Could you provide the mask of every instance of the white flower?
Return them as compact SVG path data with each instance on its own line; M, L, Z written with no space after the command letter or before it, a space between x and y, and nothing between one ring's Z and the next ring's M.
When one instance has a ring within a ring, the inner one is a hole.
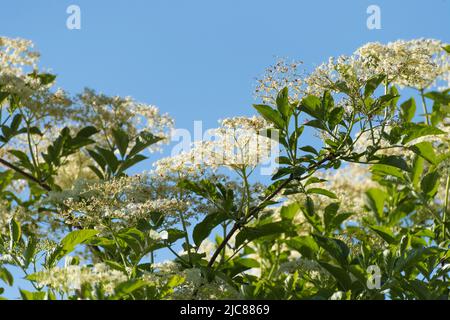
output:
M388 82L404 87L412 87L418 89L422 89L437 85L443 81L448 85L450 69L450 57L443 49L444 44L438 40L430 39L417 39L408 41L399 40L385 45L380 43L369 43L360 48L351 56L341 56L337 58L331 58L328 62L321 65L304 81L308 84L307 93L321 96L325 90L336 91L336 82L343 82L353 94L359 91L366 81L373 77L381 74L387 76Z
M80 289L84 285L89 285L94 291L97 286L103 288L106 294L109 295L113 294L115 286L123 282L127 281L127 276L123 273L119 271L111 269L104 264L100 263L90 268L86 266L70 265L63 268L57 267L35 274L36 280L39 286L47 286L60 291L67 293Z
M333 294L330 298L330 300L343 300L345 297L345 292L341 291L338 291L334 293Z
M159 235L162 240L167 240L168 238L168 232L164 230L165 231L160 232L160 233Z

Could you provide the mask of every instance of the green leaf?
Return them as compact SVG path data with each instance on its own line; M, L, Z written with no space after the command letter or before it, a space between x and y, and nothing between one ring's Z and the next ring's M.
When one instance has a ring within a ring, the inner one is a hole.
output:
M436 135L440 135L445 133L445 132L435 127L417 123L409 123L405 130L405 136L403 139L402 143L405 144L423 136Z
M35 292L31 292L26 290L20 289L20 294L23 300L44 300L46 296L46 292L42 291Z
M349 290L351 288L352 282L349 273L345 270L337 266L327 263L323 262L319 262L320 265L325 269L336 279L338 283L340 288L345 291Z
M144 150L146 148L164 139L156 136L151 133L146 131L142 131L136 139L135 144L128 154L128 157L132 157L137 154Z
M307 220L317 231L321 232L324 230L323 229L320 217L316 214L315 209L314 202L311 197L307 196L307 197L303 206L301 206L301 210L302 210L304 216Z
M117 146L122 157L126 157L125 156L129 143L129 139L127 133L120 129L113 129L112 132L114 140Z
M9 153L13 155L18 159L21 166L31 171L32 172L34 171L34 167L32 163L30 161L27 155L23 151L17 150L8 150Z
M114 173L117 170L119 163L113 151L98 147L97 146L96 150L103 158L107 164L111 169Z
M315 119L313 120L307 121L304 125L308 126L322 130L324 130L326 129L324 125L321 120Z
M16 132L18 129L21 123L23 118L21 114L16 114L11 122L10 127L13 132Z
M424 194L431 198L437 193L439 186L440 181L439 180L440 176L438 172L434 171L429 173L422 179L421 184L421 189Z
M329 91L325 91L322 96L320 111L320 113L321 119L326 120L331 111L334 106L334 101L333 97Z
M411 122L415 114L416 110L416 104L414 98L410 98L410 99L402 103L400 107L401 109L400 113L400 117L403 121L407 122Z
M317 155L319 155L318 151L313 147L308 145L307 146L301 147L300 150Z
M447 45L442 48L448 53L450 53L450 45Z
M285 126L285 122L277 111L266 105L254 105L253 107L258 111L262 117L271 123L272 123L278 128L284 130Z
M2 102L11 94L8 92L1 92L0 90L0 104L4 103Z
M36 239L32 236L28 236L28 240L27 243L26 248L23 255L24 257L24 263L25 267L29 267L28 266L36 253L37 243Z
M317 244L324 249L334 258L342 265L347 265L348 262L347 259L350 251L346 244L342 241L337 239L325 237L318 235L312 235Z
M93 237L99 233L99 231L98 230L88 229L84 229L82 230L77 230L73 231L67 235L61 240L60 245L62 249L69 252L73 250L76 246Z
M120 230L120 231L117 235L117 237L123 240L135 253L140 254L143 249L143 245L145 241L145 237L143 233L144 232L142 232L136 228L132 227L128 228L127 228Z
M318 252L319 248L313 237L309 236L297 236L286 241L286 244L293 249L298 251L303 256L304 256L309 259L313 259L315 258L315 254Z
M280 211L280 216L281 214L282 219L288 220L292 220L300 210L300 207L298 203L296 202L294 202L290 204L282 207Z
M366 85L364 91L364 97L366 98L372 95L374 92L383 81L385 78L385 76L383 75L378 75L370 79L366 82Z
M86 229L81 230L76 230L71 232L64 237L54 251L50 254L48 258L47 265L52 265L60 259L75 249L76 246L92 238L100 232L98 230Z
M307 194L318 194L326 196L333 199L337 199L337 197L333 192L320 188L311 188L307 190Z
M395 244L397 243L397 239L396 238L393 234L388 228L381 226L377 226L373 225L375 226L370 226L370 230L371 229L375 232L385 241L389 244Z
M20 224L13 219L15 218L11 218L9 222L9 226L10 246L10 250L12 251L15 246L16 246L21 239L22 233Z
M325 228L326 230L330 230L332 227L332 222L337 214L338 210L339 210L340 204L338 203L332 203L325 207L324 214L324 222Z
M115 287L115 290L114 299L117 299L122 298L145 286L149 285L148 284L147 282L139 279L134 279L122 283Z
M328 123L329 123L329 127L332 131L342 120L345 112L344 108L340 107L335 107L330 113Z
M414 186L417 188L419 184L421 175L422 175L424 167L424 158L417 156L416 156L413 161L413 166L411 176L411 180Z
M320 99L315 96L311 95L308 96L303 98L301 104L301 110L306 113L314 117L315 118L321 118L320 116L320 112L322 105L322 103Z
M406 257L401 257L395 266L395 271L400 272L410 268L413 268L417 266L419 262L424 260L431 256L439 254L443 250L437 247L428 247L422 248L412 249L406 253Z
M104 175L103 175L102 171L99 170L96 166L92 165L88 165L89 168L96 174L98 178L103 180L104 179Z
M414 145L409 148L411 150L415 153L423 158L432 164L436 164L437 162L437 157L434 151L434 149L433 145L429 142L424 141L426 142L421 142Z
M137 154L137 155L127 159L121 163L117 171L119 173L121 173L138 163L143 161L149 158L141 154Z
M104 170L107 164L107 163L103 156L95 151L94 150L90 150L88 149L87 151L88 153L100 167L101 168Z
M232 277L247 270L254 268L258 268L260 267L260 263L256 260L248 258L240 258L233 260L233 266L232 266L230 271L229 272ZM234 285L232 281L230 282Z
M167 229L168 237L167 242L169 243L173 243L182 238L186 236L186 234L184 231L176 229Z
M40 81L42 85L46 85L50 84L54 82L56 78L56 75L51 74L47 73L40 73L42 74L37 74L37 77Z
M0 267L0 279L4 281L4 282L10 286L12 286L14 283L14 279L12 275L5 267L1 266Z
M409 170L407 162L400 156L384 156L386 157L381 158L378 163L384 165L386 165L397 168L403 171L407 171Z
M285 233L289 233L292 228L292 225L290 221L281 221L277 222L269 223L255 227L244 227L239 233L236 237L235 247L238 247L246 241L250 242L262 237Z
M366 191L365 196L366 194L366 203L369 208L379 217L383 216L384 207L384 203L388 195L383 191L381 189L375 188L371 188Z
M88 126L83 128L77 133L76 138L88 138L95 134L99 132L95 127L91 126Z
M371 166L370 170L375 174L381 175L383 176L390 175L398 178L402 180L404 179L404 176L402 170L393 166L389 165L381 164L376 164Z
M288 119L290 115L291 111L291 107L289 101L289 94L287 86L278 93L276 100L277 109L283 117L284 119Z
M228 219L227 215L221 212L215 212L208 215L204 218L202 222L198 223L194 228L193 233L193 237L194 243L199 247L203 240L207 238L210 234L212 230L220 224Z

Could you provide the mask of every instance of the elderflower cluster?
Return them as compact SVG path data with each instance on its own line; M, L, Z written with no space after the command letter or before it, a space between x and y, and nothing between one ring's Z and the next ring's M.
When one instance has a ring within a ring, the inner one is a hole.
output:
M309 278L314 280L321 281L325 281L331 277L328 271L321 266L318 262L302 257L298 257L298 258L285 262L281 264L278 270L279 273L287 273L291 274L297 272L304 275L307 274Z
M38 285L42 287L49 287L64 293L69 293L87 286L93 290L100 288L104 291L106 295L112 295L116 286L121 283L127 281L127 276L121 272L110 268L106 265L102 263L92 265L92 267L75 265L69 265L62 268L60 267L55 267L49 270L39 272L33 275Z
M163 142L167 142L174 124L174 120L166 113L162 114L156 106L144 104L136 101L130 97L108 96L104 94L99 94L90 89L85 89L83 93L79 95L76 100L76 113L71 115L71 120L84 125L91 125L106 133L107 136L111 137L111 129L121 127L132 138L137 136L141 131L148 132L163 139L157 143L150 146L148 150L153 151L157 150Z
M202 176L206 172L207 168L203 166L202 162L197 161L196 149L193 148L187 151L178 153L178 154L160 159L153 163L154 169L152 172L155 176L162 178L171 177L175 176L179 178L185 178L190 177L192 178Z
M28 67L34 70L37 66L37 62L39 58L39 53L32 50L33 46L32 42L28 40L17 38L18 39L13 39L5 37L0 37L0 74L9 73L14 75L19 76L23 74L23 67Z
M0 85L2 92L12 94L20 101L20 105L29 113L34 115L34 122L49 124L43 119L47 116L55 117L53 121L62 119L67 108L72 103L64 91L59 89L55 92L49 91L53 83L44 84L42 80L37 76L38 72L37 64L39 59L39 53L33 50L33 42L19 38L15 39L0 37ZM5 101L2 103L9 103Z
M152 172L160 177L164 177L175 174L182 177L193 176L202 176L210 170L215 170L221 167L226 167L234 169L246 167L254 167L268 160L272 155L278 144L272 139L263 135L264 131L271 126L261 117L253 116L255 117L240 117L228 118L220 121L220 127L215 129L208 130L208 134L212 139L195 142L190 150L159 160L154 165L156 169Z
M450 57L443 49L445 44L438 40L432 39L416 39L408 41L400 40L383 45L377 42L373 43L369 43L358 49L355 53L363 63L367 73L371 75L379 74L383 74L387 76L388 81L401 86L422 89L426 88L435 84L438 80L443 79L447 80L450 72Z
M21 222L29 221L31 217L29 212L22 207L18 206L12 206L10 202L6 200L0 200L0 234L9 234L9 226L10 220L14 218L18 222L23 223Z
M407 41L399 40L385 45L380 43L369 43L360 48L351 56L341 56L337 58L330 58L328 62L320 65L305 80L307 87L307 93L321 96L325 90L337 91L338 86L346 85L351 94L356 94L368 80L378 75L385 75L389 83L398 85L402 87L411 87L421 90L437 84L441 81L447 81L448 88L450 71L450 57L443 49L444 44L438 40L430 39L418 39Z
M289 89L290 97L293 100L299 100L304 90L304 83L303 76L298 69L301 62L297 61L288 62L284 59L280 59L273 65L268 67L261 79L257 79L257 85L254 93L256 98L261 99L263 103L270 104L275 104L275 99L279 91L286 87Z
M99 228L113 222L121 222L129 224L139 220L149 218L151 213L156 212L160 212L169 215L175 212L183 212L190 204L186 202L175 198L170 199L166 198L150 198L148 192L148 187L143 179L139 176L124 177L106 181L77 181L72 189L59 192L50 192L48 198L44 202L63 205L68 223L74 223L75 221L83 225Z
M240 298L239 292L238 292L224 281L216 277L216 278L209 282L202 273L201 269L196 268L184 269L178 264L172 261L167 261L155 264L155 268L154 273L149 274L145 274L143 278L148 282L153 283L159 286L167 282L175 276L182 280L177 282L172 291L165 299L186 300L194 299L197 300L224 299L236 299Z

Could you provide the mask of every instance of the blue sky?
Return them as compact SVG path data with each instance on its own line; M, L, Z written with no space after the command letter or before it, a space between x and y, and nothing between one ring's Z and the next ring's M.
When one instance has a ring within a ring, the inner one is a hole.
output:
M107 94L130 95L140 101L156 105L175 118L177 127L192 129L194 120L202 120L204 128L214 127L219 119L231 116L252 114L253 92L255 80L278 56L302 60L307 71L334 55L349 54L366 42L429 37L450 42L450 0L433 0L429 1L405 0L388 1L374 0L316 1L272 0L200 0L130 0L126 1L86 0L44 0L36 1L2 1L0 15L0 35L26 38L34 41L38 50L42 53L41 66L49 68L58 75L57 84L72 93L80 92L86 85ZM366 27L367 7L373 3L381 8L382 30L370 30ZM81 9L81 30L66 29L66 7L76 3Z

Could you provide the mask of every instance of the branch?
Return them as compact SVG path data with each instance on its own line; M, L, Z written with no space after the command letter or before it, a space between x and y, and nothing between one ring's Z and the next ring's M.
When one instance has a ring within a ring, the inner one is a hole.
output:
M248 212L243 221L246 223L247 219L261 211L264 204L272 199L283 189L292 181L296 179L292 175L276 188L272 193L262 200L259 205ZM220 253L231 238L234 234L242 225L236 222L233 227L224 239L220 244L212 256L208 264L208 267L212 267L212 266ZM333 159L334 155L329 155L320 161L309 167L307 171L315 170L324 163L329 160ZM305 178L301 177L297 180L301 180Z
M26 178L27 179L32 181L36 183L41 187L47 191L51 191L51 187L47 184L41 181L32 175L24 171L18 167L11 163L5 160L0 158L0 163L9 168L15 171Z

